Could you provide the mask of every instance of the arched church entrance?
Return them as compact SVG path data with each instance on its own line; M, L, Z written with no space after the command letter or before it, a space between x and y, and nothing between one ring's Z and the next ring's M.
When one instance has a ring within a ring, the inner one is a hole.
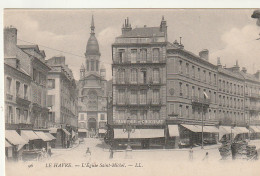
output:
M89 131L96 131L97 126L96 121L96 119L94 118L90 118L88 121L88 127Z

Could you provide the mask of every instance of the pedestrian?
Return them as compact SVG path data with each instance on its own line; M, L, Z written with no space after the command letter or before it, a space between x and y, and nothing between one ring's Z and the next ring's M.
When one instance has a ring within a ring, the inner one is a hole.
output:
M192 161L193 159L193 150L192 145L189 151L189 160Z
M110 148L110 157L108 158L113 159L113 154L114 152L112 148Z
M91 151L90 151L89 147L87 147L86 154L87 156L87 154L91 155Z
M208 161L208 158L209 156L207 151L206 154L204 158L203 157L203 161Z

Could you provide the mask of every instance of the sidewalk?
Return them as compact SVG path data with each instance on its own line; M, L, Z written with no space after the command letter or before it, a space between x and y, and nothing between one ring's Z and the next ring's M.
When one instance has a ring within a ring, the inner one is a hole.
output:
M71 148L53 148L50 150L55 151L69 151L74 149L78 147L79 145L79 140L75 141L75 142Z

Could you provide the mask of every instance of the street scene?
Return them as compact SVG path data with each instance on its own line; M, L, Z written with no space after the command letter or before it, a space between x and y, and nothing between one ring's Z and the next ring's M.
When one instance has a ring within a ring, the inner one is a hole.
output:
M5 157L6 175L58 175L85 175L89 173L93 175L121 175L118 173L153 175L173 175L180 172L184 175L189 175L194 169L194 175L210 175L214 174L231 175L235 173L239 175L257 175L260 153L260 58L260 9L199 9L195 10L171 9L100 9L51 10L6 9L4 13L4 104L5 130Z

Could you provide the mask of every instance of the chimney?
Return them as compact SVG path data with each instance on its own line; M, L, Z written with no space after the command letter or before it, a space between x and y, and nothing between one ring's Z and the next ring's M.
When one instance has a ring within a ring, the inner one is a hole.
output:
M233 72L239 72L240 70L240 68L238 64L238 60L236 60L236 65L233 66L232 69Z
M163 32L164 32L165 37L166 41L168 41L167 38L167 24L164 18L164 16L162 16L162 18L160 26L160 31Z
M15 27L11 26L9 27L5 27L4 30L4 55L8 57L9 56L15 56L16 54L15 50L17 43L17 29Z
M122 35L123 35L128 32L132 30L131 23L130 25L129 20L128 16L126 20L125 18L125 22L122 27Z
M207 61L209 60L209 51L206 49L205 49L199 52L199 54L200 58Z
M242 72L247 73L247 69L244 67L242 67Z
M218 57L217 60L217 67L220 68L222 67L221 60L220 62L220 57Z

